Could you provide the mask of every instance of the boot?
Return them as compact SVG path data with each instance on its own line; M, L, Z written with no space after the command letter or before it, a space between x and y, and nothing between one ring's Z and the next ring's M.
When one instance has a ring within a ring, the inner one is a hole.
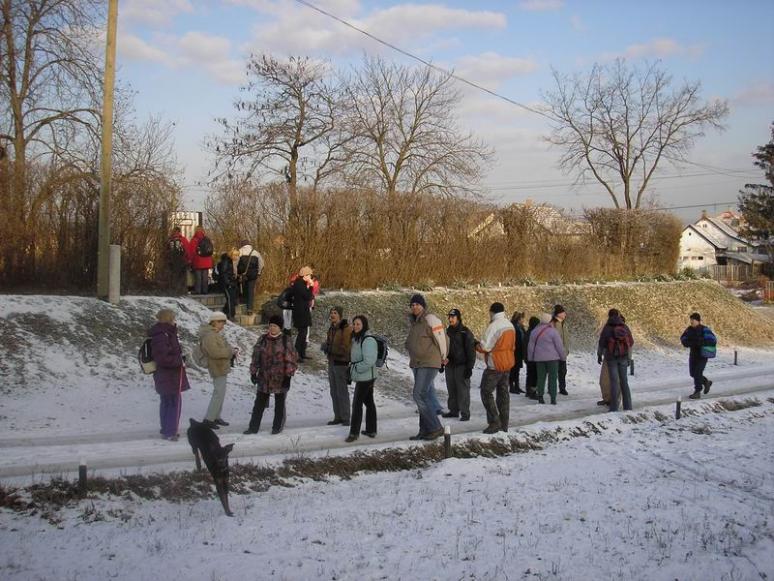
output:
M566 389L567 388L560 388L559 393L562 395L569 395Z
M702 382L704 386L703 394L708 394L710 390L710 388L713 382L705 377L703 377Z
M545 401L543 396L537 396L538 403L541 404L545 404Z
M425 435L423 439L426 440L434 440L443 435L444 431L443 427L440 428L434 431L432 431Z
M689 399L701 399L701 390L697 390L695 391L690 396L689 394Z
M483 430L484 435L485 434L492 434L496 433L500 431L500 425L498 424L490 424L487 428Z
M459 417L459 413L458 412L454 412L450 411L446 413L441 414L443 418L455 418Z

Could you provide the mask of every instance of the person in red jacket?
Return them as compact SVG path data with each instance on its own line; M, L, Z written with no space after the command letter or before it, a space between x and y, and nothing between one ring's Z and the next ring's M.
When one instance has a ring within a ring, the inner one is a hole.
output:
M202 225L196 227L194 235L189 243L188 252L194 277L194 294L207 294L209 283L209 271L213 266L213 244L207 235Z

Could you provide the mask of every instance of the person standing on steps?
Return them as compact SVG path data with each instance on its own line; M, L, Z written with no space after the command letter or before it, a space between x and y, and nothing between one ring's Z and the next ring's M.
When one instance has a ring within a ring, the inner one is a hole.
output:
M173 295L182 295L186 294L187 284L187 273L190 266L189 243L183 234L180 226L175 226L172 231L167 241L165 256L167 283L168 289Z
M555 327L559 334L564 348L564 357L558 362L558 379L559 393L563 395L568 395L566 388L567 362L567 358L569 354L569 336L566 327L566 320L567 314L565 308L560 304L555 304L553 311L552 320L551 324Z
M351 365L350 370L351 378L355 383L355 390L352 406L350 432L345 441L350 442L357 440L360 433L374 439L377 434L377 412L374 400L374 386L376 375L376 364L378 356L378 345L376 339L370 336L368 320L365 316L359 315L353 318L353 329L351 347ZM366 409L365 431L360 431L363 405Z
M711 329L701 323L701 316L697 311L689 316L689 325L683 333L680 340L683 346L689 348L689 374L693 379L694 391L688 398L693 399L701 399L701 393L708 394L713 382L703 375L708 359L715 356L717 340Z
M526 335L524 327L524 313L516 311L512 316L511 321L516 333L515 340L515 361L514 366L511 370L509 376L509 393L518 394L522 393L519 383L519 379L520 371L524 363L526 347L525 338Z
M217 266L217 276L218 282L225 296L225 303L222 309L227 316L228 320L233 321L235 317L238 294L238 288L236 268L239 252L236 248L232 248L229 252L222 254Z
M352 328L343 316L343 307L335 306L329 311L330 324L325 341L322 346L322 350L326 354L328 362L328 378L334 417L327 425L350 425L350 405L348 373L352 338Z
M433 440L443 435L443 428L437 416L437 405L433 400L434 380L448 355L448 341L443 324L437 316L428 311L424 296L418 293L411 296L409 306L410 312L408 317L410 326L405 346L409 356L409 364L414 377L413 398L419 411L419 432L410 440Z
M162 438L171 441L176 441L179 436L178 431L182 400L182 392L190 389L175 321L175 313L169 309L162 309L156 314L157 322L148 330L147 334L151 339L151 352L153 360L157 367L153 375L155 389L160 398L160 407L159 412Z
M535 316L529 317L528 328L525 334L524 346L524 354L526 365L526 397L534 400L538 399L536 388L537 384L537 372L536 363L528 357L527 346L529 345L531 334L540 323L540 319Z
M311 325L311 304L314 299L312 274L313 272L310 266L304 266L299 271L298 276L292 285L293 305L292 317L293 325L297 331L297 335L295 343L295 348L300 361L307 359L306 352L309 329Z
M283 431L286 419L286 399L291 383L291 379L297 369L297 355L292 344L287 335L282 332L283 321L281 316L275 315L269 319L268 331L258 339L253 350L250 369L251 381L257 388L256 397L248 427L244 434L254 434L259 431L263 413L268 405L271 394L275 395L275 408L271 434L276 435Z
M213 312L209 319L209 323L200 327L199 338L202 352L207 359L207 366L212 379L214 389L203 423L212 429L217 429L221 426L229 426L228 422L224 421L221 417L227 386L227 377L231 370L233 360L238 356L239 349L230 346L223 335L223 331L228 320L224 312Z
M606 364L609 377L610 392L609 397L609 411L613 412L618 411L619 394L622 398L624 410L632 410L632 402L627 373L629 367L634 341L630 330L624 322L617 309L609 309L608 320L599 337L597 355L599 364L603 363L603 357Z
M188 252L194 277L194 294L204 295L208 294L209 286L209 270L213 268L213 245L211 240L207 235L202 225L196 227L194 235L189 243Z
M502 303L496 302L491 305L489 310L491 322L485 331L480 342L476 345L476 350L484 355L486 367L482 377L480 388L482 402L486 410L488 426L484 431L485 434L492 434L501 431L508 432L510 399L508 382L510 371L513 367L515 362L515 329L506 317Z
M559 363L565 356L565 349L558 331L552 324L552 316L546 312L540 315L540 324L531 332L528 347L528 360L535 362L537 375L537 399L540 404L545 404L544 395L547 379L551 404L556 404L557 392L557 383Z
M239 258L237 265L237 276L240 287L240 291L241 299L246 306L246 314L251 316L254 312L254 304L255 290L258 280L262 273L264 266L264 261L260 253L254 249L248 240L240 241Z
M448 412L442 415L446 418L453 418L460 417L460 421L468 421L470 417L470 382L476 359L475 344L475 338L473 334L462 322L462 316L459 309L454 308L449 311L448 315L449 325L446 331L449 345L448 356L443 362L448 395Z

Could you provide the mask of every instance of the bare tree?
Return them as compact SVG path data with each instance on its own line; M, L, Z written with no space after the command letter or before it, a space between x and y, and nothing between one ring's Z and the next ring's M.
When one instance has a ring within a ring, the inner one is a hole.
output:
M352 109L354 139L347 144L351 180L384 190L389 200L399 192L414 194L422 193L446 195L474 192L480 178L482 166L490 159L491 151L484 144L458 127L455 112L461 96L453 87L450 75L441 75L428 67L410 68L374 57L365 59L361 68L354 73L352 81L347 85L348 101Z
M594 65L587 76L563 76L554 70L555 90L545 94L546 112L554 127L548 141L563 151L558 165L567 173L575 174L579 183L591 176L604 187L617 207L638 208L651 178L664 159L673 162L682 161L697 139L709 128L722 129L722 122L729 110L726 101L700 102L700 82L685 82L677 87L672 87L672 78L654 62L639 68L619 59L609 66Z
M0 147L6 160L5 172L9 184L0 193L4 196L0 202L8 213L15 236L6 236L3 252L3 273L13 272L14 276L23 278L28 271L29 257L35 250L29 237L31 209L27 171L30 163L57 156L63 152L62 144L71 141L74 133L85 129L96 130L100 116L94 105L100 78L98 60L90 49L97 36L96 24L102 17L101 3L93 0L0 0L0 14L2 18L2 38L0 44Z

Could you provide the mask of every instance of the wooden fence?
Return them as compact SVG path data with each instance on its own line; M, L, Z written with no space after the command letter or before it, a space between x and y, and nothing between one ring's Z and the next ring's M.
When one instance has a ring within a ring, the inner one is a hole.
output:
M764 302L774 303L774 281L767 281L763 288L763 298Z

